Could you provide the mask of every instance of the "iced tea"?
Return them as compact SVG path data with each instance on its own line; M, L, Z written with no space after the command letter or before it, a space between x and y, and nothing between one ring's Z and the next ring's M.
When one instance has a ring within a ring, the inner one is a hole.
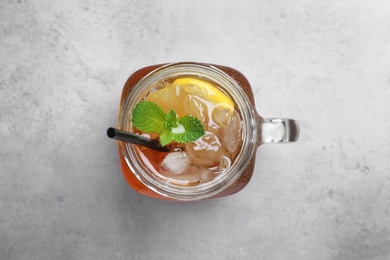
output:
M205 135L195 141L187 143L181 143L173 142L169 144L170 152L164 153L143 147L137 146L137 152L145 165L159 178L170 183L178 185L199 185L212 180L228 169L234 161L241 146L241 121L240 114L234 101L222 86L203 78L189 75L169 78L154 83L150 90L142 100L150 101L156 103L166 112L172 109L176 112L178 117L190 115L200 120L205 130ZM158 134L144 133L134 127L133 131L152 138L158 138ZM175 131L181 131L179 126Z

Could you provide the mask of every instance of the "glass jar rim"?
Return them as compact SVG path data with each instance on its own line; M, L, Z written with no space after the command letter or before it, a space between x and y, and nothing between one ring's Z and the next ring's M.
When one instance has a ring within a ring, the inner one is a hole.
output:
M237 106L242 118L242 144L238 154L230 167L211 181L193 186L182 186L170 183L157 177L143 162L139 156L134 145L122 142L120 142L121 151L128 166L138 180L150 189L166 197L179 200L198 200L211 197L221 192L233 184L241 175L244 172L257 148L257 138L258 134L257 119L257 114L243 89L233 78L223 71L215 66L207 64L191 62L182 62L163 65L153 70L143 77L129 92L125 98L118 116L118 128L128 131L132 130L132 123L130 119L131 112L137 103L144 98L154 83L164 79L178 76L189 75L205 78L214 82L221 86L233 99Z

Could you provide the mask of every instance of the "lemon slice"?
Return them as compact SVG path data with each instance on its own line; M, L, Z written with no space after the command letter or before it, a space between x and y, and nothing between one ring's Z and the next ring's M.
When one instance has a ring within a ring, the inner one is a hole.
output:
M204 123L209 124L226 125L234 110L234 102L230 97L217 88L215 84L196 78L186 77L176 79L171 83L165 83L165 87L149 93L147 97L148 101L154 102L162 107L165 112L168 112L171 108L176 112L179 117L187 115L191 115L199 119ZM199 106L199 101L203 99L205 107L201 108ZM195 96L200 99L194 99L190 96Z
M226 109L231 113L234 109L234 104L231 98L229 97L217 88L211 84L205 81L194 78L185 77L187 78L179 78L174 81L172 85L184 89L184 91L191 95L195 95L214 104L218 106L218 108L222 108Z

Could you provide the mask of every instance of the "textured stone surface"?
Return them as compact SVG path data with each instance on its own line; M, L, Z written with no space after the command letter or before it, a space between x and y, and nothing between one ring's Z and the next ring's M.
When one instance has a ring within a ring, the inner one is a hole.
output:
M350 259L361 260L390 260L390 17L390 2L381 0L313 1L308 0L286 1L257 0L247 1L218 0L212 1L55 1L1 0L0 8L0 260L25 259L256 259L279 260L285 259L318 260ZM267 145L259 149L254 178L245 190L233 196L211 201L187 204L156 201L137 194L127 186L120 172L115 144L105 136L106 127L114 125L120 92L127 77L138 68L155 63L186 60L210 62L234 67L244 73L253 85L258 111L263 116L293 117L299 120L302 131L300 141L292 145Z

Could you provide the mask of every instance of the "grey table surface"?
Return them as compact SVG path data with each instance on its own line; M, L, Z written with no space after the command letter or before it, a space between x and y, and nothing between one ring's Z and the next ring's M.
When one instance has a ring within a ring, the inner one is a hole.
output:
M253 0L249 1L218 0L210 1L189 0L175 1L57 1L1 0L0 8L0 259L160 259L304 259L331 260L335 259L380 260L390 259L390 1L337 0L323 1L300 0L294 1ZM301 127L301 138L296 144L263 146L258 149L255 173L249 185L238 194L220 199L191 203L175 203L155 200L138 194L129 187L121 174L115 142L106 138L106 128L115 124L119 97L124 83L132 72L147 65L173 61L201 61L234 67L246 75L253 87L258 113L266 117L288 117L297 119Z

